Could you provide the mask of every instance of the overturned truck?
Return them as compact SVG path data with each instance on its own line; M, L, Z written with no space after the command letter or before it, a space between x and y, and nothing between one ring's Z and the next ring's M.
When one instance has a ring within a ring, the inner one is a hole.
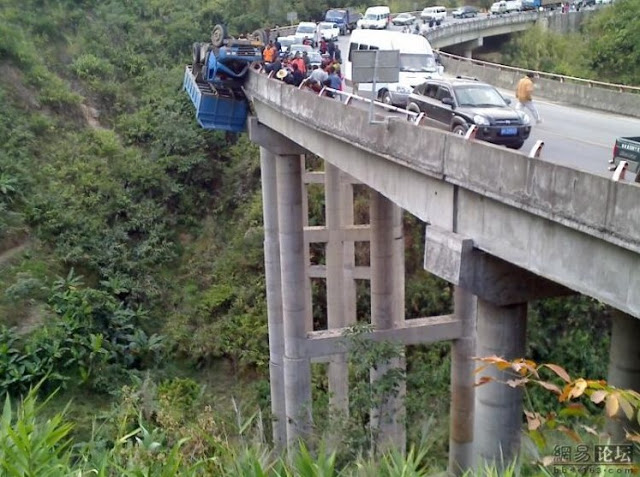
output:
M243 86L250 68L260 64L263 49L267 41L266 31L258 30L244 39L229 37L223 25L216 25L213 30L210 43L193 43L193 64L186 67L183 85L195 107L196 120L202 128L237 132L245 131L249 105Z

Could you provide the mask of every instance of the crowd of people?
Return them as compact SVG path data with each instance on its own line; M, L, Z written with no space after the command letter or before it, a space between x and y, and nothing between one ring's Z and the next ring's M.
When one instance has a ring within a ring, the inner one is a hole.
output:
M265 73L272 74L276 78L288 84L307 87L316 92L320 92L324 86L336 90L342 91L344 80L341 69L341 52L337 44L333 41L327 41L322 38L318 44L318 48L322 59L320 64L312 64L309 55L306 51L298 51L292 52L284 50L278 41L270 41L263 51L263 69ZM333 96L332 92L327 92L327 96Z

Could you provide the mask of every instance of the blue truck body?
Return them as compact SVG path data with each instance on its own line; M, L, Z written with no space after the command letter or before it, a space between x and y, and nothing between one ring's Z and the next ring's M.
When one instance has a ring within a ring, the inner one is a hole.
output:
M340 34L345 35L349 32L356 28L356 21L357 21L355 13L351 10L347 8L341 9L331 9L326 12L324 21L333 23L337 24L340 30Z
M249 103L242 86L252 64L261 61L264 42L244 39L226 39L218 38L216 46L194 43L194 64L186 67L183 83L183 87L194 105L196 119L201 128L220 130L231 132L243 132L246 128L246 121L249 111Z
M210 82L198 81L193 73L192 66L187 66L185 72L183 86L195 107L196 120L201 127L208 130L220 130L232 132L241 132L245 130L248 111L248 103L242 89L225 87L212 88Z

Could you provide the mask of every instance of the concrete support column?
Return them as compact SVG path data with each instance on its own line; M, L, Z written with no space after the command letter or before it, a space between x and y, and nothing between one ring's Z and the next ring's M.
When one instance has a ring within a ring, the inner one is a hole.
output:
M476 326L477 300L475 296L461 287L456 287L454 294L454 312L456 316L462 323L462 337L452 342L451 383L450 429L449 452L449 473L456 476L460 476L473 467L474 413L475 403L474 370L477 364L473 359L476 352Z
M305 323L307 332L313 331L313 315L312 292L312 286L311 279L305 271L305 300L306 314ZM301 184L302 190L302 202L303 224L304 228L309 225L308 192L308 187L303 180ZM305 270L307 270L310 265L310 243L305 236L304 243L304 252ZM306 170L306 156L300 154L301 171L303 175Z
M280 253L278 230L277 186L276 173L276 159L274 155L262 146L260 152L264 230L264 246L268 324L270 360L269 365L273 438L274 446L279 449L283 448L286 442L286 424L284 372L283 366L284 348L284 333L283 328Z
M356 323L357 319L356 304L357 298L354 278L355 258L355 242L346 240L343 243L343 273L344 277L343 288L343 309L344 319L346 326L350 326ZM343 227L349 226L354 224L354 194L353 185L350 181L350 177L345 173L341 173L341 188L340 195L342 203L341 210L341 222Z
M474 431L474 465L479 466L485 461L495 462L499 468L508 465L517 455L520 445L520 439L523 419L522 398L522 390L510 388L504 384L492 382L476 388ZM496 355L509 360L525 356L526 337L527 303L505 306L497 306L478 298L477 305L477 356L482 357ZM480 375L489 375L503 382L513 376L499 371L493 367L489 367Z
M619 388L640 391L640 346L640 320L620 311L616 310L612 317L612 329L610 349L610 358L608 376L608 383ZM638 423L628 421L622 412L618 413L617 420L610 420L607 424L607 430L612 436L612 443L620 443L624 441L625 435L625 429L638 431Z
M464 49L463 56L468 59L472 59L472 55L473 49L472 47L468 47Z
M336 167L325 161L325 207L326 227L329 233L329 239L326 245L326 262L327 270L326 274L328 329L341 328L346 326L344 310L344 258L342 232L342 210L343 203L341 199L340 172ZM330 399L329 403L332 412L345 417L348 413L348 369L345 354L332 356L329 363L328 380Z
M401 210L390 201L376 191L371 191L371 318L374 329L390 329L398 326L405 316L398 311L405 309L399 303L402 298L398 292L399 288L398 281L404 282L403 256L399 257L398 252L401 248L395 241L402 241ZM377 427L378 439L378 449L382 450L393 446L403 451L406 444L404 413L404 386L396 395L390 398L378 409L372 410L372 426ZM403 367L403 359L396 358L372 371L371 376L372 381L379 379L391 369Z
M301 164L299 155L285 155L277 157L278 221L279 228L284 332L284 375L287 442L289 446L296 446L300 439L306 440L311 430L311 372L309 359L304 357L304 344L306 340L306 300L304 283L306 276L303 229Z

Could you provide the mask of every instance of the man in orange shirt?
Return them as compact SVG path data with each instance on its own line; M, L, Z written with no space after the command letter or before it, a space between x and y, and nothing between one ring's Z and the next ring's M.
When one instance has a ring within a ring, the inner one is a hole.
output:
M277 53L276 49L273 43L273 41L269 41L269 43L264 50L263 54L263 58L265 63L273 63L275 60Z
M520 110L525 109L529 111L530 115L536 120L537 124L541 124L542 120L538 111L533 102L532 95L534 86L533 82L534 74L530 72L526 74L526 76L519 80L516 90L516 96L517 102L516 109Z

